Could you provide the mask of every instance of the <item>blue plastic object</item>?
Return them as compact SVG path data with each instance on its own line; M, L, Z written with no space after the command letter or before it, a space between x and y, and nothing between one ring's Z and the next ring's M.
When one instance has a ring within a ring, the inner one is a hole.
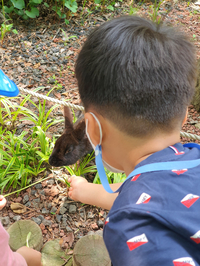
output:
M14 97L18 95L19 94L19 90L15 83L7 77L1 69L0 70L0 95L11 97Z

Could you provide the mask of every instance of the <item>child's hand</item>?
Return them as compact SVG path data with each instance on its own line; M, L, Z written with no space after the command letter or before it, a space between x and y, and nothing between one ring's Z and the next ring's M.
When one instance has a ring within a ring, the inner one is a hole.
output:
M6 200L1 194L0 197L0 210L3 209L3 208L6 204Z
M79 201L82 202L83 194L84 192L85 194L85 192L82 187L83 183L84 184L89 182L84 178L79 176L70 176L72 177L68 178L68 181L70 184L69 192L68 193L69 197L75 201Z
M34 250L34 249L23 246L24 247L19 248L16 252L22 255L26 261L28 266L42 266L41 259L41 253L38 251Z

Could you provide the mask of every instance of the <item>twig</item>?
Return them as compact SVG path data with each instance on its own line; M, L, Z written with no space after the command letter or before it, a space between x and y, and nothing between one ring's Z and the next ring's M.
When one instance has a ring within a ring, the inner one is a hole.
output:
M60 266L65 266L72 257L71 255L68 259L64 259L62 256L61 258L64 260L66 261Z
M48 178L41 179L38 181L30 185L25 187L26 188L22 188L13 192L9 193L3 196L6 197L19 192L28 188L35 185L36 184L37 184L46 180L50 178L51 177L46 177Z
M42 33L43 34L46 32L47 28L45 28Z
M60 30L60 28L59 28L52 40L53 41L59 32Z

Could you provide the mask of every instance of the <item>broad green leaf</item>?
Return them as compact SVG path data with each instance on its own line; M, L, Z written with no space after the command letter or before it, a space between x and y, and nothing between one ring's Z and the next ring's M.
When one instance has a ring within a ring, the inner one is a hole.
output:
M22 16L24 15L24 11L22 10L14 9L14 11L17 15Z
M31 7L31 11L27 11L27 9L25 12L28 17L33 18L37 18L35 17L39 16L39 10L37 8L33 7Z
M43 0L32 0L33 3L37 4L41 4Z
M9 7L5 6L4 5L4 9L5 13L9 14L14 10L14 6Z
M44 5L47 7L49 7L48 3L45 2Z
M74 0L66 0L65 2L65 6L71 11L74 13L76 13L78 8L77 2Z
M106 7L108 8L106 9L112 10L110 11L114 11L114 7L112 5L110 5Z
M25 4L24 0L11 0L12 3L14 7L20 10L23 10L21 9L25 8Z

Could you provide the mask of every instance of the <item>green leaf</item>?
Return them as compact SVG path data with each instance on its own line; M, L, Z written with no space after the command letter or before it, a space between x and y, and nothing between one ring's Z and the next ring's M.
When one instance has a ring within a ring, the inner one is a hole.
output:
M49 7L48 3L45 2L44 5L48 8Z
M24 11L22 10L14 9L14 11L17 15L22 16L24 13Z
M15 34L18 34L18 31L15 29L14 29L11 31Z
M28 20L30 18L25 14L21 17L25 20Z
M11 6L10 8L6 6L4 6L4 9L5 13L9 14L14 10L14 6Z
M41 4L43 0L32 0L33 3L37 4Z
M68 25L69 24L69 20L65 19L65 24Z
M23 10L21 9L25 8L25 4L24 0L11 0L12 3L14 7L20 10Z
M106 7L108 8L106 9L112 10L110 11L114 11L114 7L112 5L110 5Z
M59 17L61 18L61 14L62 16L61 11L62 10L57 10L57 12L56 12Z
M101 0L95 0L95 2L94 0L95 4L100 4L101 2Z
M73 170L70 166L65 166L65 167L70 174L70 175L74 175L75 174Z
M69 1L65 1L65 5L68 9L74 13L76 13L78 8L77 2L74 0L67 0Z
M4 172L3 176L0 177L3 178L4 178L14 163L16 158L14 156L9 163L5 171Z
M25 12L28 17L33 18L37 18L35 17L39 16L39 10L37 8L33 7L31 7L31 11L27 11L27 9Z
M29 241L31 236L31 232L29 232L26 239L26 245L29 249Z

